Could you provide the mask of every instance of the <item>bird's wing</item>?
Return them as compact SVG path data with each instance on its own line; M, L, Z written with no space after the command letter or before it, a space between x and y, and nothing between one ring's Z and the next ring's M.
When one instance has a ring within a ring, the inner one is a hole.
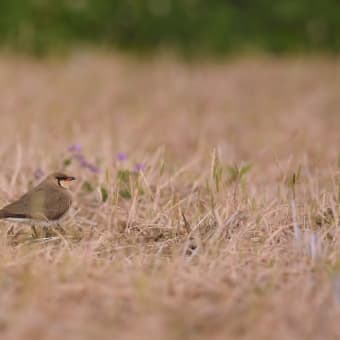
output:
M45 190L38 187L27 193L17 200L4 207L1 211L1 216L5 218L30 218L41 219L43 220L47 218L44 215L44 203L47 196Z

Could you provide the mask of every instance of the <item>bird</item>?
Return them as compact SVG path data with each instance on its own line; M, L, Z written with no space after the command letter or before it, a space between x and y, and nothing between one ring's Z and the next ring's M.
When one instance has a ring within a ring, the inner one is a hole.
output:
M61 172L54 172L46 177L42 182L19 198L19 199L3 207L0 211L0 219L16 222L29 224L32 228L33 234L37 239L38 235L35 227L36 225L43 226L44 228L55 225L60 227L59 223L61 219L68 211L72 203L72 197L71 193L65 185L65 182L75 181L75 176L69 176Z

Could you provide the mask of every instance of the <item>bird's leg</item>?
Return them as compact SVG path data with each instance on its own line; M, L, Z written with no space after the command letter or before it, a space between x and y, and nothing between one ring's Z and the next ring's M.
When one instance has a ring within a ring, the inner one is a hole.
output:
M15 239L22 233L22 231L20 228L13 236L14 240Z
M9 229L7 231L7 236L12 236L14 231L14 225L11 225Z
M32 236L35 238L38 238L39 236L36 229L34 225L31 226L31 227L33 234Z
M59 223L57 223L56 228L56 229L62 233L63 234L67 233L66 232L61 226Z
M45 238L51 237L51 233L48 227L46 226L44 226L43 229Z

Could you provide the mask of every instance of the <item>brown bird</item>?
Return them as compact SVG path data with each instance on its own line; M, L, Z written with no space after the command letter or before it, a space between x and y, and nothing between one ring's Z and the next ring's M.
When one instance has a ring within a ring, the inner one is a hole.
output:
M70 208L72 201L72 197L70 192L63 184L63 183L75 180L75 177L66 175L62 173L57 172L51 174L38 185L25 194L16 201L4 207L0 211L0 219L4 219L10 221L26 223L31 225L34 235L37 236L35 225L40 225L46 227L52 225L59 225L60 220Z

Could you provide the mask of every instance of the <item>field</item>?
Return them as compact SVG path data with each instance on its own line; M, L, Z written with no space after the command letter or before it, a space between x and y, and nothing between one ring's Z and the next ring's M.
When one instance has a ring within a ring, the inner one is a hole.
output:
M339 223L340 177L340 96L340 60L323 58L299 59L246 58L212 63L204 61L186 64L168 56L139 61L118 55L82 53L63 59L37 60L9 55L0 56L0 154L1 158L0 201L2 205L18 197L51 171L62 170L78 178L71 189L75 195L73 209L63 224L66 234L45 234L39 229L40 238L33 238L29 227L1 223L0 250L0 337L7 340L72 339L285 339L338 339L340 335L340 227Z

